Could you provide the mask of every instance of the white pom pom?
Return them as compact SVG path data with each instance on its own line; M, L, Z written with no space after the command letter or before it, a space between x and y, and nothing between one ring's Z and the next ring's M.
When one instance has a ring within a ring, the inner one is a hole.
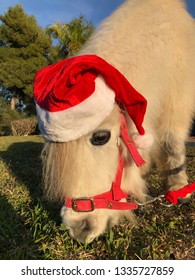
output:
M153 135L147 132L146 131L144 135L139 135L141 134L136 133L132 135L132 139L135 144L136 148L141 149L147 149L151 147L153 143L154 139L153 140Z

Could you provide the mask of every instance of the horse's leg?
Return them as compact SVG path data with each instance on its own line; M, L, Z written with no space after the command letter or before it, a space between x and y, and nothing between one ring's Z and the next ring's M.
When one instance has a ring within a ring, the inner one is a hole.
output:
M186 152L185 141L187 140L191 123L192 115L192 106L193 102L190 102L190 97L192 92L180 94L179 89L177 93L173 92L169 96L165 96L163 106L164 110L162 115L160 115L158 120L155 124L155 139L154 152L152 155L153 160L157 162L157 166L161 173L164 180L165 185L166 189L176 190L181 188L188 184L188 177L186 173L186 169L185 165L186 161Z
M188 177L186 173L185 163L186 157L185 139L181 138L176 135L169 134L166 138L167 139L162 139L160 145L160 154L158 164L158 166L161 172L162 177L164 180L165 185L167 189L175 190L179 189L187 184L188 184Z

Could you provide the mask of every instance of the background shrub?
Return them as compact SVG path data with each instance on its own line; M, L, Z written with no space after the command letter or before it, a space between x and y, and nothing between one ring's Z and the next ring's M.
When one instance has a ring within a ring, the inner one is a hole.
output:
M10 104L4 98L0 96L0 136L6 136L11 135L12 132L11 127L11 122L15 120L20 120L18 119L24 118L24 114L21 113L16 110L11 110Z
M25 136L35 134L35 133L37 129L37 119L35 118L29 118L25 119L17 120L11 122L11 125L12 135L17 136Z

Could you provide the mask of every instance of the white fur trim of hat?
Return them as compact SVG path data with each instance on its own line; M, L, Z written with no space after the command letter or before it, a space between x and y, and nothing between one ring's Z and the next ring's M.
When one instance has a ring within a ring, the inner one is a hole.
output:
M51 140L55 142L65 142L75 140L88 133L92 131L99 126L104 119L110 114L114 106L115 100L115 94L113 90L105 84L104 79L99 75L95 80L95 90L92 95L91 95L81 103L65 110L55 112L51 112L47 110L43 109L37 104L36 105L37 112L39 125L40 130L45 139Z

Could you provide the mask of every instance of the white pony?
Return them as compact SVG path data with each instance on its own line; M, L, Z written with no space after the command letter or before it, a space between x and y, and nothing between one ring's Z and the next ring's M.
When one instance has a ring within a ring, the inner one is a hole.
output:
M184 2L180 0L126 0L114 13L103 22L78 55L95 54L102 58L119 70L133 86L139 92L147 99L148 105L143 125L146 131L150 132L154 138L154 142L151 148L139 151L147 163L143 167L138 168L127 151L127 148L120 136L121 132L121 114L116 103L111 113L97 128L76 140L61 143L46 141L43 151L44 177L46 196L51 199L75 198L74 204L78 198L86 198L86 202L92 208L90 212L77 211L76 206L69 207L63 206L61 214L64 223L67 227L71 236L81 242L90 242L109 228L116 224L124 217L133 221L133 211L116 209L95 209L91 197L110 191L113 182L116 176L119 154L119 146L123 146L124 170L121 185L121 189L132 196L137 200L142 201L146 198L147 185L142 175L149 171L150 163L156 163L159 170L163 175L166 188L176 190L188 184L188 180L185 169L185 144L195 111L195 26L193 18L186 11ZM134 135L136 128L129 116L125 114L129 134ZM133 136L139 149L139 139ZM97 147L98 141L102 142Z

